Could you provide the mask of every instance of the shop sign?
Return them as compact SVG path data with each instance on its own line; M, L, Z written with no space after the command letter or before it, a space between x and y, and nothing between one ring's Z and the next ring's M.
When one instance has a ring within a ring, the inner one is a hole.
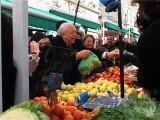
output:
M77 6L78 0L28 0L29 6L37 8L42 10L49 11L50 9L57 8L61 10L65 10L63 11L68 12L74 15L75 13L76 8ZM80 4L77 15L80 16L85 16L85 18L90 19L96 21L98 21L99 4L99 1L97 0L80 0Z

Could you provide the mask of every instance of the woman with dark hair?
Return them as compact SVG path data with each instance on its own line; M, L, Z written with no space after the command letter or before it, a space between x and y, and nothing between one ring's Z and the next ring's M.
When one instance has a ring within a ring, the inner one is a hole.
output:
M84 46L87 48L94 48L95 38L94 39L93 35L86 34L82 39L83 41Z
M147 89L151 96L152 97L157 99L155 100L160 100L160 70L159 72L160 64L160 58L158 57L160 49L159 43L160 39L159 34L160 36L160 1L158 0L133 0L132 3L134 4L138 4L139 6L139 11L150 21L150 25L149 26L141 35L138 42L137 47L137 52L138 50L137 56L139 60L139 66L138 73L137 75L139 84L143 87Z
M14 95L15 91L16 73L17 71L13 63L13 33L12 24L12 20L11 16L8 15L2 12L1 13L1 22L2 34L1 32L2 38L2 93L3 107L3 111L4 111L14 105Z

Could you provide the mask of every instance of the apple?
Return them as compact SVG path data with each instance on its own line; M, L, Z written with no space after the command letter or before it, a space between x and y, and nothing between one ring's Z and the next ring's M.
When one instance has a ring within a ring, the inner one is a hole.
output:
M106 88L109 84L107 80L105 80L102 84L102 86L106 86Z
M75 103L75 98L73 97L68 97L67 99L67 103L69 101L74 101Z
M95 85L95 89L99 89L101 85Z
M70 91L74 88L73 87L71 84L68 84L66 87L67 90Z
M60 103L59 104L63 106L68 104L64 101L60 101Z
M63 82L61 85L61 89L64 90L66 90L67 86L67 84L66 86Z
M57 97L58 103L62 102L61 101L61 97Z
M134 89L132 88L128 88L127 90L126 88L126 93L129 94L134 92Z
M111 85L107 87L107 90L111 90L112 92L112 86Z
M79 88L75 87L77 88L73 88L72 92L75 93L79 93L80 92Z
M97 95L98 91L95 87L93 90L89 91L89 96L93 98Z
M64 91L62 92L66 95L70 94L70 92L68 91Z
M61 100L64 101L66 101L68 97L68 95L62 94L61 96Z
M100 92L105 92L106 91L106 87L104 86L100 86L99 89Z
M86 89L86 85L84 84L83 83L80 87L80 90L85 90Z
M88 82L87 85L88 87L88 85L92 87L94 87L95 86L93 82Z
M106 92L105 92L101 95L106 96L108 97L110 95Z
M95 80L95 84L98 85L102 85L104 78L99 78L96 82Z
M73 94L68 94L67 96L69 97L67 98L72 97L73 97Z
M73 93L73 96L76 100L77 98L79 94L80 93Z
M76 81L75 86L79 86L81 83L82 82L77 82Z
M92 85L87 85L86 88L87 91L89 91L93 89Z
M112 89L114 89L118 88L118 84L113 82L111 85L112 87Z
M61 97L63 93L61 91L57 93L57 97Z
M117 89L112 89L112 91L114 94L118 94L119 92L119 90Z

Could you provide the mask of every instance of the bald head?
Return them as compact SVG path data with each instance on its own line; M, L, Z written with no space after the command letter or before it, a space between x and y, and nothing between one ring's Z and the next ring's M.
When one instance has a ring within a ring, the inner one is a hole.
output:
M77 32L75 26L73 24L69 23L65 22L67 23L63 23L59 28L58 31L58 35L60 35L67 44L70 44L74 43L75 40L77 36Z

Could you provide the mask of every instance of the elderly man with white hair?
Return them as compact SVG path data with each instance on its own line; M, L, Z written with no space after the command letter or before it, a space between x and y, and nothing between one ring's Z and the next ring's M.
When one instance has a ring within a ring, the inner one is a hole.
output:
M63 82L75 84L74 83L81 80L81 76L78 71L78 65L81 59L85 59L86 58L90 55L91 51L94 53L101 59L110 57L111 58L117 57L119 56L119 52L115 51L111 52L107 52L109 53L96 49L93 48L89 49L85 48L84 44L83 46L83 41L77 39L77 32L75 26L73 24L66 22L62 24L61 25L58 30L58 34L54 39L52 42L52 45L64 48L73 49L71 50L75 50L78 52L75 52L75 63L73 63L74 65L70 73L71 75ZM68 74L67 76L69 76ZM65 76L65 73L64 74Z

